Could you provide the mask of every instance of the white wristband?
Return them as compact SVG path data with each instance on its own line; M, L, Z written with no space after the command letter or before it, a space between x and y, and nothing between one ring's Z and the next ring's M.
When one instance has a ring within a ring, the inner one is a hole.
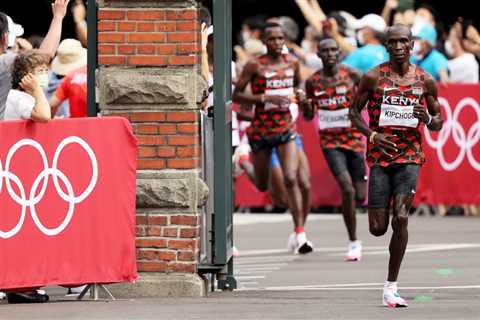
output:
M426 124L427 126L430 125L433 119L433 118L429 113L428 116L429 118Z

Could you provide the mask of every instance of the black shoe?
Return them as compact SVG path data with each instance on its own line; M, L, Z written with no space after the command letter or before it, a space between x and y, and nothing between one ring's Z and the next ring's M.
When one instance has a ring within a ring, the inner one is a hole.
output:
M41 294L37 292L24 293L20 292L8 292L10 293L6 293L7 299L9 304L31 303L44 303L49 301L49 296L46 294Z

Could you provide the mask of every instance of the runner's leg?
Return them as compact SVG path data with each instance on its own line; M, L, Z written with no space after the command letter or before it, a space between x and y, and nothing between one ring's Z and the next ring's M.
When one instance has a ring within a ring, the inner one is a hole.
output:
M253 181L258 190L263 192L267 190L268 188L270 168L271 149L265 148L257 151L252 154L252 159L254 171L254 177Z
M308 214L310 213L311 207L311 192L310 171L308 159L303 149L298 149L299 162L298 175L297 173L299 183L299 187L301 192L302 198L303 222L306 223Z

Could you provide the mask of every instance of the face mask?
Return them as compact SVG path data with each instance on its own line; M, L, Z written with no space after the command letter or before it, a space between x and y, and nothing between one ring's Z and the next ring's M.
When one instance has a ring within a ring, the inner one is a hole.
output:
M412 52L417 59L421 59L422 57L421 50L422 52L422 46L421 42L415 40Z
M365 41L364 34L362 30L361 30L357 32L357 40L360 45L365 45Z
M306 52L312 52L311 48L311 44L310 41L306 40L303 40L301 43L301 45L302 49Z
M39 85L42 89L47 89L48 87L49 81L49 77L48 73L43 72L35 75L35 77Z
M444 45L444 48L448 56L453 57L454 55L454 51L452 43L448 40L447 39Z
M250 39L250 32L248 31L242 31L241 34L242 39L244 43L249 39Z

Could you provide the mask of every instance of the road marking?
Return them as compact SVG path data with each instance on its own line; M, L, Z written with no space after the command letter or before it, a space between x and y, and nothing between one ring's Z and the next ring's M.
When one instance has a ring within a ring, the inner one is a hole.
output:
M411 244L407 249L407 253L438 251L461 249L479 248L480 244L476 243L461 243L459 244ZM236 259L250 258L272 254L286 253L290 253L290 251L286 249L261 249L257 250L241 250L241 256ZM388 254L388 250L387 246L363 246L363 254L374 255ZM341 252L342 256L347 248L344 246L340 247L325 247L315 248L313 252L332 253L336 253ZM281 257L288 257L284 255L279 256L263 257L266 259ZM289 254L294 260L298 255Z
M234 226L243 226L256 224L274 223L291 222L292 218L291 214L287 213L283 214L240 214L238 213L233 215L233 222ZM329 221L340 220L342 219L341 215L310 215L308 218L309 221Z
M255 279L263 279L267 276L261 275L263 276L239 276L235 278L240 281L242 280Z
M379 283L376 287L365 286L363 287L359 286L359 287L352 286L346 287L340 287L333 285L327 286L323 285L313 286L287 286L271 287L259 288L256 290L267 291L343 291L366 291L368 290L379 291L383 290L383 283ZM456 286L411 286L399 287L399 290L451 290L474 289L480 289L480 285L460 285Z

